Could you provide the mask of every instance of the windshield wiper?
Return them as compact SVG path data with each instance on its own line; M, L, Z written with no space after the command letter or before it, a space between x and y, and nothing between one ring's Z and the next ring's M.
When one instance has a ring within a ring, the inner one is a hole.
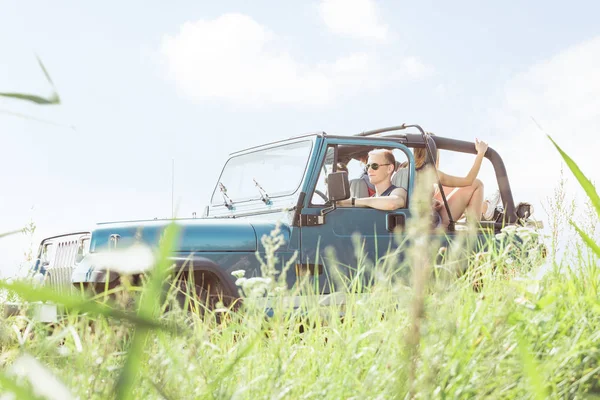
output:
M224 204L229 210L233 209L233 202L229 197L227 194L227 190L225 186L220 182L219 183L219 188L224 200Z
M271 204L271 201L267 193L257 181L254 177L253 180L260 193L261 197L261 199L266 205Z

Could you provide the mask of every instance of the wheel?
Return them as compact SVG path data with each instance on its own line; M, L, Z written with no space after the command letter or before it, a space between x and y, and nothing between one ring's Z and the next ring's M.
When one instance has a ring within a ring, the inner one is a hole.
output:
M182 310L187 312L196 313L203 318L207 314L214 315L219 321L222 315L237 307L239 302L237 298L224 294L219 285L213 288L205 288L200 285L189 282L185 280L180 280L174 286L176 291L175 296L176 301ZM218 307L221 302L223 307Z

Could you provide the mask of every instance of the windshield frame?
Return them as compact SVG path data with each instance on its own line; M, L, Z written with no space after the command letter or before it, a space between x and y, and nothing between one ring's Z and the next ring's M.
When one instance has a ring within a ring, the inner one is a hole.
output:
M305 162L302 171L298 184L293 190L282 193L272 194L267 191L268 196L271 200L289 197L298 193L303 186L311 160L315 151L315 137L304 137L296 139L277 142L258 147L254 147L245 151L233 153L227 159L222 168L211 195L209 199L209 204L210 208L217 207L225 207L219 188L219 184L223 177L225 171L232 160L255 153L266 151L300 143L307 143L308 150L306 156ZM238 198L232 194L228 193L232 200L234 207L239 204L248 203L257 201L264 205L259 191L257 188L250 197ZM224 181L225 188L229 189ZM259 181L260 185L264 183Z

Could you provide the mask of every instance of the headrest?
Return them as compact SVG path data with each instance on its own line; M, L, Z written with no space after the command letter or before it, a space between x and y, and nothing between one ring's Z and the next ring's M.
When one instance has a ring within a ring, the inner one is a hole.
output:
M369 197L368 186L365 180L361 178L357 178L359 179L354 179L350 180L350 189L351 197L355 197L360 198Z

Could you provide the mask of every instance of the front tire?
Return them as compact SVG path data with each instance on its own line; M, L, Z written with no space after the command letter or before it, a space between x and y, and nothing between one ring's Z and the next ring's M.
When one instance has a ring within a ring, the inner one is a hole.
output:
M181 309L188 313L196 314L204 319L209 315L216 317L218 321L221 320L222 316L231 310L236 308L238 304L238 299L223 293L221 287L217 284L212 287L206 288L200 285L184 280L180 280L174 286L176 291L175 296L175 300Z

